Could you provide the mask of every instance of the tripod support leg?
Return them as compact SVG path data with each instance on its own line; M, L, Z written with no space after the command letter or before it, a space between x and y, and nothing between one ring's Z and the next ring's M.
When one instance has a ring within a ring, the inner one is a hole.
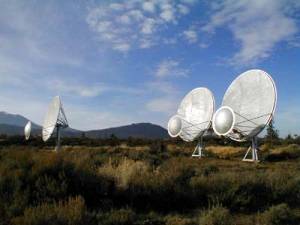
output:
M258 154L257 139L256 137L253 137L251 142L251 146L248 149L243 159L243 161L254 162L259 162L258 158ZM250 153L251 151L251 154L252 158L247 158Z
M201 136L200 140L198 142L197 146L196 146L194 151L192 155L192 157L198 157L200 158L204 156L203 152L204 148L203 141L203 137Z

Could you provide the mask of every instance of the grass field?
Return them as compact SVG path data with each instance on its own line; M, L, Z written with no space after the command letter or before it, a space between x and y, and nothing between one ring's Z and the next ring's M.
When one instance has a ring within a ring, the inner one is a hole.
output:
M56 153L49 147L42 148L25 146L10 146L2 147L0 153L0 224L98 224L109 225L127 224L208 225L242 225L259 224L263 225L276 224L300 224L300 147L296 145L281 146L269 150L265 147L261 154L262 163L250 163L240 162L246 149L238 147L207 146L206 157L202 159L190 157L193 148L171 144L167 145L157 144L146 146L128 147L125 143L114 147L98 147L64 146L62 152Z

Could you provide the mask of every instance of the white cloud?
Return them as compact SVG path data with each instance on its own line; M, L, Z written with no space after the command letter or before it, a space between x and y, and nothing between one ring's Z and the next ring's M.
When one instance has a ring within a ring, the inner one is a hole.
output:
M55 81L48 82L48 86L52 88L54 90L60 93L69 94L84 97L94 97L98 96L102 93L108 89L104 86L99 84L97 85L88 85L69 83L65 82L61 80L53 80Z
M91 8L88 13L86 20L91 30L95 32L99 41L103 42L115 50L125 53L133 49L148 48L155 45L161 40L164 44L161 32L168 29L168 25L177 23L182 16L186 15L190 12L190 8L196 2L183 0L176 1L162 0L150 0L146 1L138 0L129 0L123 2L106 4L104 3L97 7Z
M109 6L111 9L119 11L120 10L124 9L124 5L120 3L111 3Z
M152 1L145 1L142 6L144 10L152 13L155 11L155 3Z
M181 14L185 15L189 13L190 11L188 7L184 5L180 4L178 6L178 10Z
M180 68L180 66L179 62L175 60L167 59L168 60L163 60L157 67L155 74L155 75L157 78L176 77L180 77L180 76L184 77L188 75L189 71L186 69Z
M131 22L131 20L129 16L125 14L126 15L121 15L118 19L120 23L126 24L130 24Z
M114 50L117 50L121 52L127 52L129 51L131 47L130 44L129 44L125 42L118 42L120 43L115 43L113 47Z
M174 10L175 12L175 10L171 4L169 3L165 3L161 5L161 11L162 9L160 16L161 18L167 22L175 22L176 20Z
M120 86L121 85L103 83L89 84L80 83L72 81L57 79L53 79L46 82L45 83L45 88L47 88L53 91L55 91L56 94L68 96L92 97L96 97L101 95L105 92L123 93L130 94L139 94L143 91L134 87Z
M45 64L53 64L69 66L80 66L82 63L82 59L74 54L70 54L71 50L67 48L64 40L55 35L51 35L50 30L54 33L58 33L58 30L61 31L59 26L53 26L54 22L60 24L63 18L56 14L54 7L51 3L43 4L43 6L39 8L41 10L35 10L29 6L31 4L23 4L17 1L9 1L5 2L1 2L0 13L0 26L2 31L0 41L0 45L1 49L0 54L4 57L11 57L16 60L26 62L27 64L41 62ZM52 20L41 19L41 14L45 19L52 15Z
M198 35L196 31L192 28L189 29L184 31L183 34L186 40L190 43L196 43L198 40Z
M177 61L168 59L162 61L157 67L155 73L155 80L147 83L146 87L149 91L149 93L155 93L153 97L145 103L145 108L151 112L161 113L163 117L164 116L169 116L175 113L181 94L180 88L174 86L173 82L169 80L166 80L166 78L180 76L187 76L189 71L186 69L180 67L180 63Z
M272 51L275 47L277 43L288 40L297 33L298 29L296 22L292 17L288 15L287 10L284 10L291 1L277 0L279 1L267 0L242 0L238 1L232 0L226 0L214 5L214 11L209 23L203 28L204 31L211 32L215 31L216 28L225 25L232 33L234 38L240 43L241 49L232 57L231 62L235 64L250 64L269 56Z
M171 38L164 38L163 41L164 44L173 45L177 43L178 42L177 38L173 37Z
M142 33L145 34L152 34L154 32L155 24L156 23L154 19L150 18L147 18L144 22L142 26Z
M198 0L182 0L183 3L192 4L196 3Z
M64 104L65 112L66 112L69 123L72 128L86 130L101 129L120 126L130 124L135 121L132 117L121 112L104 111L94 109L81 105L72 105Z
M160 98L162 97L153 99L146 104L147 109L154 112L158 112L168 114L168 115L172 114L176 112L177 104L175 100L172 98L168 97Z
M141 39L140 48L142 49L151 48L149 47L153 46L153 42L151 40L147 39Z
M174 87L174 86L171 82L167 81L159 80L155 80L157 81L150 82L148 83L146 88L152 91L149 92L156 93L156 95L145 104L145 108L151 112L161 113L163 115L169 116L175 113L178 106L178 102L180 98L180 93L179 88Z

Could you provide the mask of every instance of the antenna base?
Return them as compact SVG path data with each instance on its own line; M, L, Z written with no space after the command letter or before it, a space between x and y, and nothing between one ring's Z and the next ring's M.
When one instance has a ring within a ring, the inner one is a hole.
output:
M251 162L259 162L258 157L258 150L259 150L257 146L258 146L257 143L257 138L255 137L253 137L251 141L251 145L248 149L242 161ZM247 158L250 153L251 151L251 154L252 158Z
M56 143L55 151L58 152L61 150L61 126L57 126L56 130L57 128L57 132Z
M192 157L200 157L198 158L204 157L203 150L204 150L203 139L201 135L201 138L198 142L197 146L196 146L194 151L192 155Z

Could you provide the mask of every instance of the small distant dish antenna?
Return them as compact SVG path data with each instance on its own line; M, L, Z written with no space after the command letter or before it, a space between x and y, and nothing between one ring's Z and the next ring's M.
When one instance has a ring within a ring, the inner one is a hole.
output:
M277 93L275 83L270 75L263 71L255 69L257 70L250 70L243 73L234 80L225 93L222 103L222 107L217 110L213 118L213 129L216 134L220 136L224 136L238 142L242 142L251 140L252 144L249 148L243 160L246 161L258 161L257 149L257 136L273 118L276 106L277 98ZM250 151L252 154L252 159L247 158Z
M24 130L25 140L29 140L31 133L32 124L31 121L28 121L24 128Z
M54 97L49 106L48 111L45 118L42 131L42 138L44 142L48 141L55 131L56 129L56 146L55 150L58 151L60 150L60 143L61 129L69 127L68 126L68 122L59 96L55 96L57 97Z
M182 119L177 115L175 115L171 117L168 123L168 132L171 137L176 137L180 135L182 128Z
M209 89L202 87L191 90L185 97L184 97L177 111L176 115L172 116L168 123L168 132L171 137L175 137L179 136L183 141L190 142L198 139L198 143L192 156L197 157L203 157L202 149L203 151L203 136L208 130L211 126L211 123L215 107L215 103L213 94Z

